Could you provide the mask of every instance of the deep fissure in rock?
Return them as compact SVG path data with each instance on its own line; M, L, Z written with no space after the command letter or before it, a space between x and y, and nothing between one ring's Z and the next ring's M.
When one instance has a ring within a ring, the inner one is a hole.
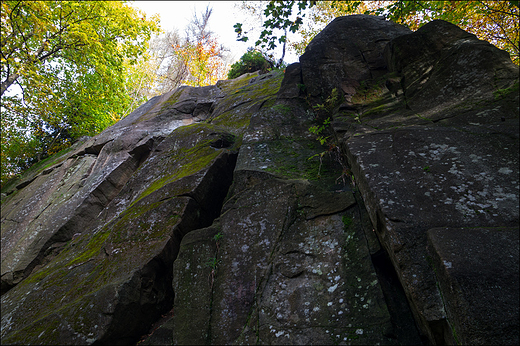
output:
M392 325L394 326L395 338L399 344L408 345L412 345L427 344L428 339L424 336L420 336L417 326L403 288L399 280L396 272L386 251L382 246L380 251L370 256L377 274L382 291L390 314Z
M373 224L371 220L363 198L359 191L354 193L361 222L366 218L366 222L371 226L372 230L365 230L365 237L369 249L371 253L371 259L389 312L395 335L389 336L394 339L400 344L407 345L424 345L428 344L428 338L420 333L413 313L400 280L388 253L375 232L378 226ZM352 161L343 147L342 154L343 158L352 170ZM379 212L378 214L378 224L382 225L383 221L379 219Z
M173 234L161 257L159 268L155 271L156 275L154 287L163 287L163 293L167 298L160 307L151 305L150 308L157 311L153 317L142 319L145 327L140 329L139 334L135 333L131 338L131 343L135 344L137 342L151 336L155 330L150 330L161 317L165 313L172 310L175 294L172 287L173 273L173 263L177 258L183 237L188 233L195 230L211 226L215 220L220 216L222 207L229 190L232 184L234 171L238 155L238 151L228 153L225 159L219 159L213 164L209 168L205 174L204 179L208 181L206 184L200 184L208 189L204 191L196 191L186 196L195 201L198 206L200 213L197 220L188 220L177 227L179 231ZM101 344L127 344L128 338L119 338L118 334L114 334L114 336L100 340ZM199 196L203 196L202 200Z

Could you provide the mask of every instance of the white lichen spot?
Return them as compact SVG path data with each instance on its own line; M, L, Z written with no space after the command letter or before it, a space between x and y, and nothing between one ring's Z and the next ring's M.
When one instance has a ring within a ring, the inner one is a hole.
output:
M512 171L512 170L506 167L503 167L499 169L498 172L504 174L509 174L514 171Z
M328 306L332 306L333 303L332 302L328 302L327 305Z
M335 291L338 286L338 284L336 284L328 288L328 291L331 293Z
M363 333L363 329L357 329L355 333L358 335L362 335Z
M312 272L316 274L321 275L323 274L320 268L313 268Z
M341 298L340 300L339 298L339 303L343 303L344 300Z
M444 260L443 262L446 267L446 268L450 269L448 268L452 268L452 262L449 262Z

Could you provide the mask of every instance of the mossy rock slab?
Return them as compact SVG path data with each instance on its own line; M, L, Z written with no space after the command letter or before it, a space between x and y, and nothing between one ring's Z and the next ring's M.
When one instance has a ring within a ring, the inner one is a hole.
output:
M147 320L157 318L171 303L171 270L167 265L172 263L172 243L181 229L193 228L196 221L182 215L196 213L197 203L187 197L167 199L161 202L142 200L113 221L94 233L78 237L71 241L54 260L2 296L2 339L4 343L31 344L89 344L94 342L117 343L132 341L147 332ZM59 318L59 328L53 327L53 322Z
M161 314L170 309L173 302L172 279L172 264L177 255L181 240L188 231L209 225L218 214L231 181L237 147L233 136L215 125L195 124L177 129L147 156L147 160L130 178L123 188L92 225L100 225L92 231L73 237L47 265L35 269L29 277L2 296L2 339L10 343L85 344L96 342L114 344L135 342ZM55 325L58 317L60 326L52 329L46 327ZM29 315L21 312L30 310Z

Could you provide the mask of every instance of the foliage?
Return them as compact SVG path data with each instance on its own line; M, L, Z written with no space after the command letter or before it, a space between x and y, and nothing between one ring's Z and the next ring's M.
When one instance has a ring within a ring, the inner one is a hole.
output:
M195 86L200 86L213 85L220 79L225 79L226 73L226 67L222 57L225 49L218 42L211 31L208 28L208 24L212 11L208 6L200 18L196 14L188 27L186 39L183 44L176 44L173 48L177 58L189 71L188 78L183 81L184 84Z
M147 59L141 59L135 69L141 73L142 78L138 82L137 93L148 98L169 92L182 85L202 86L215 84L217 80L226 78L227 66L224 59L225 48L219 44L216 36L209 29L209 21L212 11L208 6L200 15L194 14L189 24L185 29L185 35L181 36L175 28L152 38L148 49L145 55Z
M382 15L391 20L409 27L412 31L435 19L440 19L450 22L475 35L480 39L486 40L509 52L514 63L519 64L519 31L520 13L517 1L402 1L297 1L298 12L295 18L292 12L296 4L295 0L281 1L272 0L265 7L264 11L265 19L262 31L256 44L273 49L279 43L285 43L287 39L287 29L291 32L299 32L303 37L302 41L291 43L291 47L300 55L311 40L329 21L338 16L359 13ZM307 8L311 8L310 23L305 29L301 27ZM241 30L242 24L236 23L235 29L240 40L247 40L247 36Z
M221 57L221 49L215 39L207 39L203 41L192 42L187 41L184 45L178 45L174 48L177 55L189 71L189 78L183 81L183 83L194 86L200 86L213 85L220 79L225 79L225 65Z
M206 262L206 266L210 268L211 268L211 270L208 278L211 289L213 287L214 279L216 272L216 270L221 261L221 260L217 258L218 256L219 251L220 247L220 242L223 236L223 234L219 231L218 233L214 235L213 239L215 242L216 248L216 252L215 257L211 258Z
M313 105L314 115L317 125L311 126L308 130L316 136L316 140L322 145L326 145L329 152L335 149L337 146L332 134L334 133L331 127L331 115L334 109L341 101L340 93L335 87L332 91L330 96L321 104ZM324 156L325 152L313 156ZM325 136L327 132L331 135Z
M408 26L411 30L415 30L434 19L441 19L457 25L464 30L474 34L480 39L485 40L509 52L514 63L519 64L519 38L520 14L518 1L393 1L390 5L377 9L372 13L379 14L388 13L388 19Z
M347 169L346 165L343 161L336 135L332 127L332 114L335 108L344 101L344 100L336 88L334 88L329 96L323 103L312 105L310 99L306 96L306 100L309 106L311 106L314 112L312 112L316 125L310 127L308 131L316 136L316 139L321 145L326 147L326 150L310 157L309 160L317 157L320 161L320 165L318 171L318 178L321 169L323 157L327 154L334 160L342 166L344 172L340 178L342 178Z
M147 46L151 33L158 30L156 17L149 20L139 12L121 2L103 1L96 2L54 1L2 1L1 6L1 85L2 115L1 184L33 163L69 145L82 135L93 135L120 119L134 103L132 97L132 80L137 78L128 70L141 57Z
M260 70L260 74L265 73L274 67L274 63L271 61L265 58L261 52L252 48L250 48L240 59L240 60L231 65L231 69L228 73L228 79L233 79L243 74L248 73L254 72Z
M324 130L330 125L331 121L330 122L330 117L329 117L324 120L322 124L313 126L308 129L310 133L312 133L317 136L318 143L319 141L321 145L325 145L327 141L330 137L324 137L323 134Z
M282 45L282 54L278 62L274 63L276 68L281 68L284 63L284 59L286 50L287 38L287 31L294 33L295 31L288 25L294 18L290 18L295 1L290 2L290 4L283 4L280 8L276 7L276 2L285 3L282 1L262 1L258 2L242 1L241 9L253 16L252 17L254 23L256 18L264 25L259 39L255 43L255 47L263 52L264 56L267 56L269 61L275 61L274 56L274 50L277 45L276 41ZM269 13L262 8L264 4L268 7L274 6L282 13L288 17L284 22L286 22L288 26L277 25L276 27L266 28L265 25L266 20L264 15ZM238 41L248 42L249 38L246 33L250 32L244 29L242 23L237 23L234 26ZM284 33L279 37L272 33L279 31ZM301 22L301 18L294 19L299 23ZM287 5L287 8L282 8Z

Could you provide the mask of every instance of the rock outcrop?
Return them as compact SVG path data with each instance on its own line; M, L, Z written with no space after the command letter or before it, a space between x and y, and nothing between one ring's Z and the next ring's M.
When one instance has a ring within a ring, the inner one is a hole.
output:
M435 20L415 32L378 17L358 15L334 19L309 45L298 63L288 66L285 72L255 73L201 88L183 87L151 100L98 136L82 139L69 149L42 162L2 189L2 344L133 344L141 340L141 344L518 344L519 268L519 118L518 69L504 52L449 23ZM316 131L328 142L325 146L316 139Z

